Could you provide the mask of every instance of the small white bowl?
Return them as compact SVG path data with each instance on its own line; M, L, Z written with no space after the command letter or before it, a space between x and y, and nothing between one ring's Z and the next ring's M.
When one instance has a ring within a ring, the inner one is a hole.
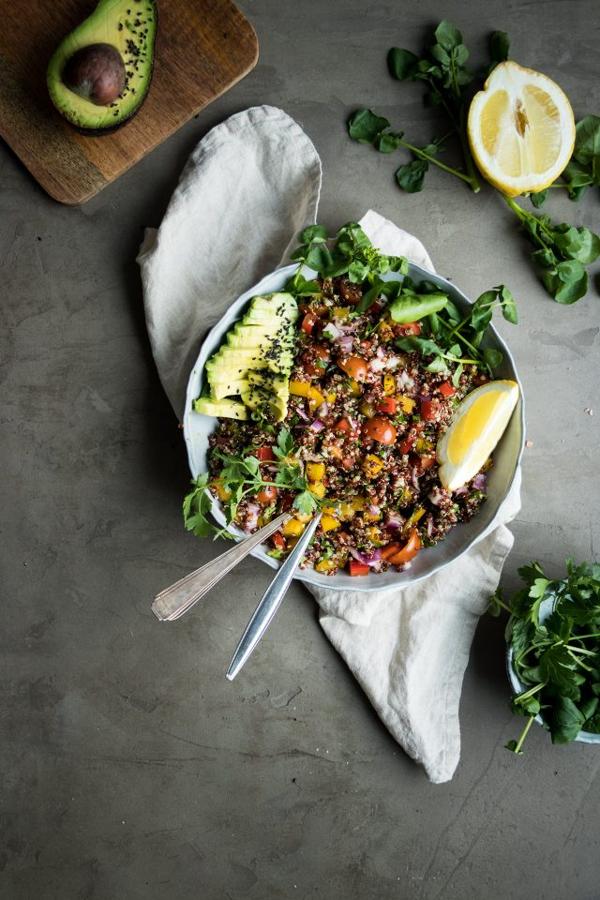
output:
M513 666L513 647L509 645L507 650L506 665L508 677L515 694L519 694L526 690L528 686L522 683L517 676ZM600 734L580 731L574 740L580 742L594 744L600 744ZM552 611L553 600L547 599L540 604L539 617L540 624L549 616ZM542 717L538 714L534 721L543 727L545 727Z
M513 359L507 346L494 328L489 327L484 345L501 350L505 358L497 376L519 382L520 397L510 422L494 453L494 465L489 474L487 486L487 500L471 520L452 529L439 544L421 551L407 570L401 572L391 569L384 573L355 577L343 572L330 576L318 573L312 568L297 571L296 579L325 588L353 591L371 591L405 587L430 576L461 556L475 543L495 527L499 510L513 483L520 461L524 443L524 404L521 386ZM255 295L281 291L298 266L290 265L270 273L236 300L206 336L189 378L183 425L191 473L195 477L207 471L208 440L217 423L216 419L193 412L193 401L202 393L204 364L216 350L233 324L240 319L247 303ZM408 275L414 282L429 281L446 293L459 308L466 311L472 302L448 280L411 264ZM274 569L280 564L268 555L265 547L259 547L252 553ZM213 516L223 527L226 523L221 504L211 497ZM245 536L241 530L231 526L229 530L238 540ZM385 280L399 280L397 273L388 273Z

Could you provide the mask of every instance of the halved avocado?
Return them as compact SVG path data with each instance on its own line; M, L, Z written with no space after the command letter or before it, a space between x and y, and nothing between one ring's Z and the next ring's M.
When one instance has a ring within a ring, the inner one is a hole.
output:
M62 41L51 58L47 71L47 85L51 99L56 108L71 124L84 131L100 133L112 130L125 122L139 110L149 90L153 67L154 48L157 26L157 12L155 0L100 0L94 12Z
M232 418L242 420L247 419L248 415L246 407L244 404L231 399L223 399L218 401L206 396L202 396L195 400L193 406L195 411L199 413L211 416L218 417Z

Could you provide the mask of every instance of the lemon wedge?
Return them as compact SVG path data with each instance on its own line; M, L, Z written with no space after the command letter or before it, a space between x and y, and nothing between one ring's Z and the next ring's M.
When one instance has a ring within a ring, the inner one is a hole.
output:
M478 387L467 395L457 407L450 426L437 443L437 458L440 465L439 476L442 485L448 490L453 491L463 486L477 474L499 441L509 421L519 396L519 385L511 380L495 380Z
M497 66L484 84L484 89L476 94L470 105L467 124L469 143L474 160L484 177L496 188L511 197L531 191L538 192L549 186L560 174L570 160L575 140L575 123L573 111L566 95L556 83L543 74L507 60Z

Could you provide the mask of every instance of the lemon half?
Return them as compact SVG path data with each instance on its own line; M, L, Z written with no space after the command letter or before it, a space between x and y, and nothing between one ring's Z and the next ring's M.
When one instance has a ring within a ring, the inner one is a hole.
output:
M556 83L543 74L510 61L498 64L485 83L484 89L475 95L469 109L467 128L470 147L474 159L483 176L494 186L510 197L531 191L538 192L549 186L560 174L570 160L575 140L575 123L573 111L566 95Z
M519 388L517 383L511 380L496 380L487 383L469 393L457 407L449 428L440 438L437 445L437 458L440 465L439 476L442 485L448 490L453 491L463 486L477 474L499 441L506 428L519 397Z

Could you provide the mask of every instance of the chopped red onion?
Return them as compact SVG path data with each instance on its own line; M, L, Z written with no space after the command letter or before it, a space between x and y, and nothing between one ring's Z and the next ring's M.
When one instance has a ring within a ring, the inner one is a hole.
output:
M335 339L335 343L339 346L342 351L346 353L350 353L352 351L354 338L350 335L341 335Z
M317 410L317 414L320 416L324 417L328 415L329 409L329 404L325 400L319 407Z
M432 489L428 495L428 498L431 503L436 506L439 506L442 499L443 499L443 494L437 486Z
M396 529L401 528L404 523L404 519L399 513L395 511L390 511L386 517L385 524L386 528L392 530Z
M306 422L310 421L309 417L304 411L299 404L298 406L295 411L296 411L299 416Z
M404 370L398 374L398 380L399 386L405 389L409 389L413 387L415 383L413 378Z
M376 504L369 504L367 507L367 511L368 511L370 515L377 515L381 512L380 508L381 507Z
M378 358L374 358L369 361L368 365L370 370L374 372L379 372L385 369L386 365L384 361Z
M411 481L413 486L417 492L420 490L418 471L417 467L413 467L411 474Z
M487 479L485 473L480 473L476 475L472 482L472 487L476 490L481 491L485 490L486 486Z
M349 550L350 554L358 561L362 564L372 567L377 565L380 561L382 557L381 554L381 550L377 549L370 555L365 554L360 552L354 548L350 547Z
M336 340L341 334L340 330L330 321L325 327L322 332L323 336L332 340Z
M426 520L426 527L427 535L430 539L431 538L433 533L433 518L430 514Z
M312 431L317 432L317 433L322 431L325 427L324 423L317 419L312 422L310 426L309 426Z
M386 364L386 368L388 369L392 369L396 367L399 363L400 361L399 357L395 356L391 356L387 361Z
M468 492L466 486L461 486L453 492L456 496L463 496L467 494Z

